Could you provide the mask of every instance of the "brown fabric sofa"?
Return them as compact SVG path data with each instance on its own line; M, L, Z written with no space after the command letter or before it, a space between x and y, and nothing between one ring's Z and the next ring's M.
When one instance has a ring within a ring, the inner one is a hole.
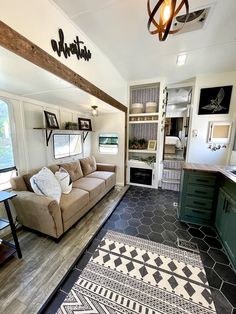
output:
M12 200L20 223L24 226L51 236L57 239L74 224L85 214L104 196L114 187L116 182L115 165L95 163L95 157L88 157L75 162L62 164L60 165L68 171L71 177L73 183L72 190L69 194L62 194L61 199L59 204L52 198L35 194L32 189L30 183L30 178L41 169L38 169L25 175L11 179L12 190L18 195ZM54 172L58 171L59 167L58 165L47 167Z

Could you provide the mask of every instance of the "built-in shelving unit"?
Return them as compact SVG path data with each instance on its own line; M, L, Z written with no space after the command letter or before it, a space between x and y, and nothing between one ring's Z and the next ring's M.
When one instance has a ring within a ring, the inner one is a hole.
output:
M165 106L163 103L164 95L164 86L163 82L156 82L158 83L144 84L137 84L130 86L130 108L128 118L128 140L129 138L127 157L127 180L128 184L147 187L158 188L160 178L159 177L159 173L161 173L160 164L162 159L164 132L164 117L163 113ZM137 113L130 112L133 103L143 104L143 112ZM157 104L156 112L148 112L146 104L149 102L153 102ZM152 141L151 140L156 142L156 146L155 150L148 150L148 141ZM139 150L139 143L142 148Z

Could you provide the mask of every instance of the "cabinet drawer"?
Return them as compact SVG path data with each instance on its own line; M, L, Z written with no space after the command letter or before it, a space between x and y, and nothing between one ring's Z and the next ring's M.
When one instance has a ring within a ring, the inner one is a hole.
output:
M185 209L185 216L193 217L198 218L200 218L204 220L210 220L212 215L212 212L210 211L202 210L193 208L186 206Z
M203 185L208 186L215 186L216 178L215 176L206 175L198 174L191 174L189 177L188 183L193 184Z
M187 188L187 194L190 195L212 199L214 195L214 187L210 187L204 186L204 187L202 186L189 184Z
M199 197L193 197L187 196L186 199L186 205L188 206L195 207L195 208L204 210L205 209L211 210L212 209L213 201L212 199L206 199Z

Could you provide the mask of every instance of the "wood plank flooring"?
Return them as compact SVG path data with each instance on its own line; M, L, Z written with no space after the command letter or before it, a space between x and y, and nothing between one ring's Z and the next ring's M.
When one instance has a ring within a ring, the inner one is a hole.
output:
M126 192L129 186L121 187L116 186L113 190L108 193L87 215L70 230L66 233L60 242L56 243L48 237L39 235L29 231L21 230L18 233L20 244L22 250L23 258L20 260L15 257L5 263L0 269L0 314L11 314L16 313L33 314L37 313L62 279L96 232L99 228L106 220Z

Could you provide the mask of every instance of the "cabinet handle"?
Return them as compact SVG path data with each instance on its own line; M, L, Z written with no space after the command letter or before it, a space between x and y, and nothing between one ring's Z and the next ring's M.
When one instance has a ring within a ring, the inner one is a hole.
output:
M225 213L228 213L229 212L228 207L229 203L228 200L226 200Z
M194 204L201 205L205 205L205 203L196 201L194 201Z
M224 199L223 210L224 213L225 209L226 199Z
M195 190L195 193L200 194L205 194L203 195L208 194L204 191Z

